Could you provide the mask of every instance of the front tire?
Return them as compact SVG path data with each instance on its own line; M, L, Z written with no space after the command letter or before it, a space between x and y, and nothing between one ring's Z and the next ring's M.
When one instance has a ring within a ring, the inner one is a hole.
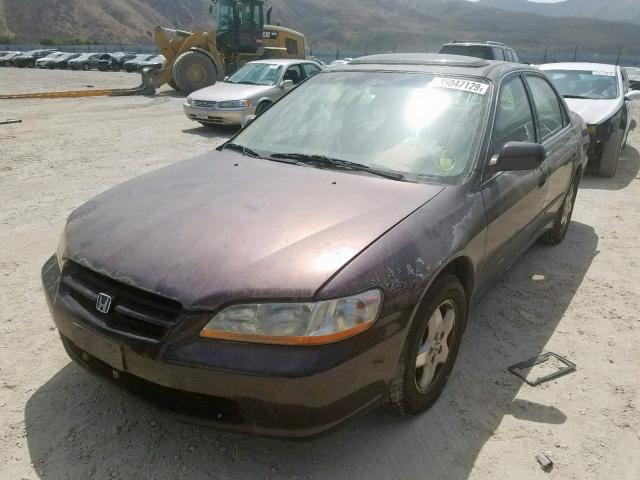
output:
M258 116L260 115L265 111L271 106L271 103L266 101L262 101L257 107L256 110L255 115Z
M461 342L467 319L467 301L465 291L460 281L456 276L448 274L437 279L429 290L410 327L397 369L395 377L390 386L387 402L388 407L405 415L418 415L433 405L443 390L452 370Z
M181 54L176 60L173 67L173 80L182 93L189 94L195 91L215 84L217 76L217 70L215 64L208 56L201 52L195 51L188 51Z

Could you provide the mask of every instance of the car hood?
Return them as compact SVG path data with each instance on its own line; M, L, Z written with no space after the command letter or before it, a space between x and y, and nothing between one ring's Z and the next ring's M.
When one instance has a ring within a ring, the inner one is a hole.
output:
M221 101L247 99L262 95L266 92L277 87L272 86L250 85L229 83L225 82L219 82L214 85L197 91L190 96L194 99L209 101Z
M612 116L623 106L623 99L603 100L565 99L570 109L581 116L587 124L592 125L598 124L606 120Z
M117 186L86 203L70 215L66 230L66 257L86 267L127 284L179 301L189 309L209 309L231 300L255 298L310 298L342 267L400 221L443 190L442 186L402 182L370 176L291 165L242 156L234 152L214 152L192 160L180 162Z

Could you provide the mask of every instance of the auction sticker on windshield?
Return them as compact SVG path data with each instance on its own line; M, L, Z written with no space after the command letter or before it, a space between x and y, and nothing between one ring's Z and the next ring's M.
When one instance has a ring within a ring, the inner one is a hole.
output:
M439 77L435 77L430 84L430 86L438 88L443 88L459 90L483 95L487 92L489 85L485 83L461 79Z
M593 71L592 74L594 76L602 76L615 77L616 75L616 73L615 72L597 71Z

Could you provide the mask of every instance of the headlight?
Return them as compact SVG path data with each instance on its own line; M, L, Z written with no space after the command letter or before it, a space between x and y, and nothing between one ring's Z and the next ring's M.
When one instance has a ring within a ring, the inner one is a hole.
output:
M249 100L234 100L232 101L224 101L217 104L218 108L223 109L246 108L251 106L251 101Z
M377 318L382 300L382 293L378 290L372 290L364 293L340 299L310 303L261 303L237 305L226 308L209 321L200 333L202 337L258 343L289 345L317 345L335 342L357 334L371 327Z
M66 248L66 225L65 225L58 243L56 251L56 258L59 269L62 271L63 265L63 261Z
M191 106L193 105L193 98L190 96L188 96L186 102L187 100L187 104Z

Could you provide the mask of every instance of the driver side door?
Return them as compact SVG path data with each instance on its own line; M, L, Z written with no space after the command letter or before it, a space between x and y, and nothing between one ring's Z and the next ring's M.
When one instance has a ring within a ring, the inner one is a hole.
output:
M530 244L532 236L540 219L547 188L547 164L545 160L536 170L508 171L487 174L487 169L493 157L498 154L504 145L510 141L538 143L538 136L533 107L521 73L516 73L504 78L499 89L491 141L485 163L485 172L481 188L487 219L487 234L484 267L482 273L483 281L488 281L506 268L514 257Z

